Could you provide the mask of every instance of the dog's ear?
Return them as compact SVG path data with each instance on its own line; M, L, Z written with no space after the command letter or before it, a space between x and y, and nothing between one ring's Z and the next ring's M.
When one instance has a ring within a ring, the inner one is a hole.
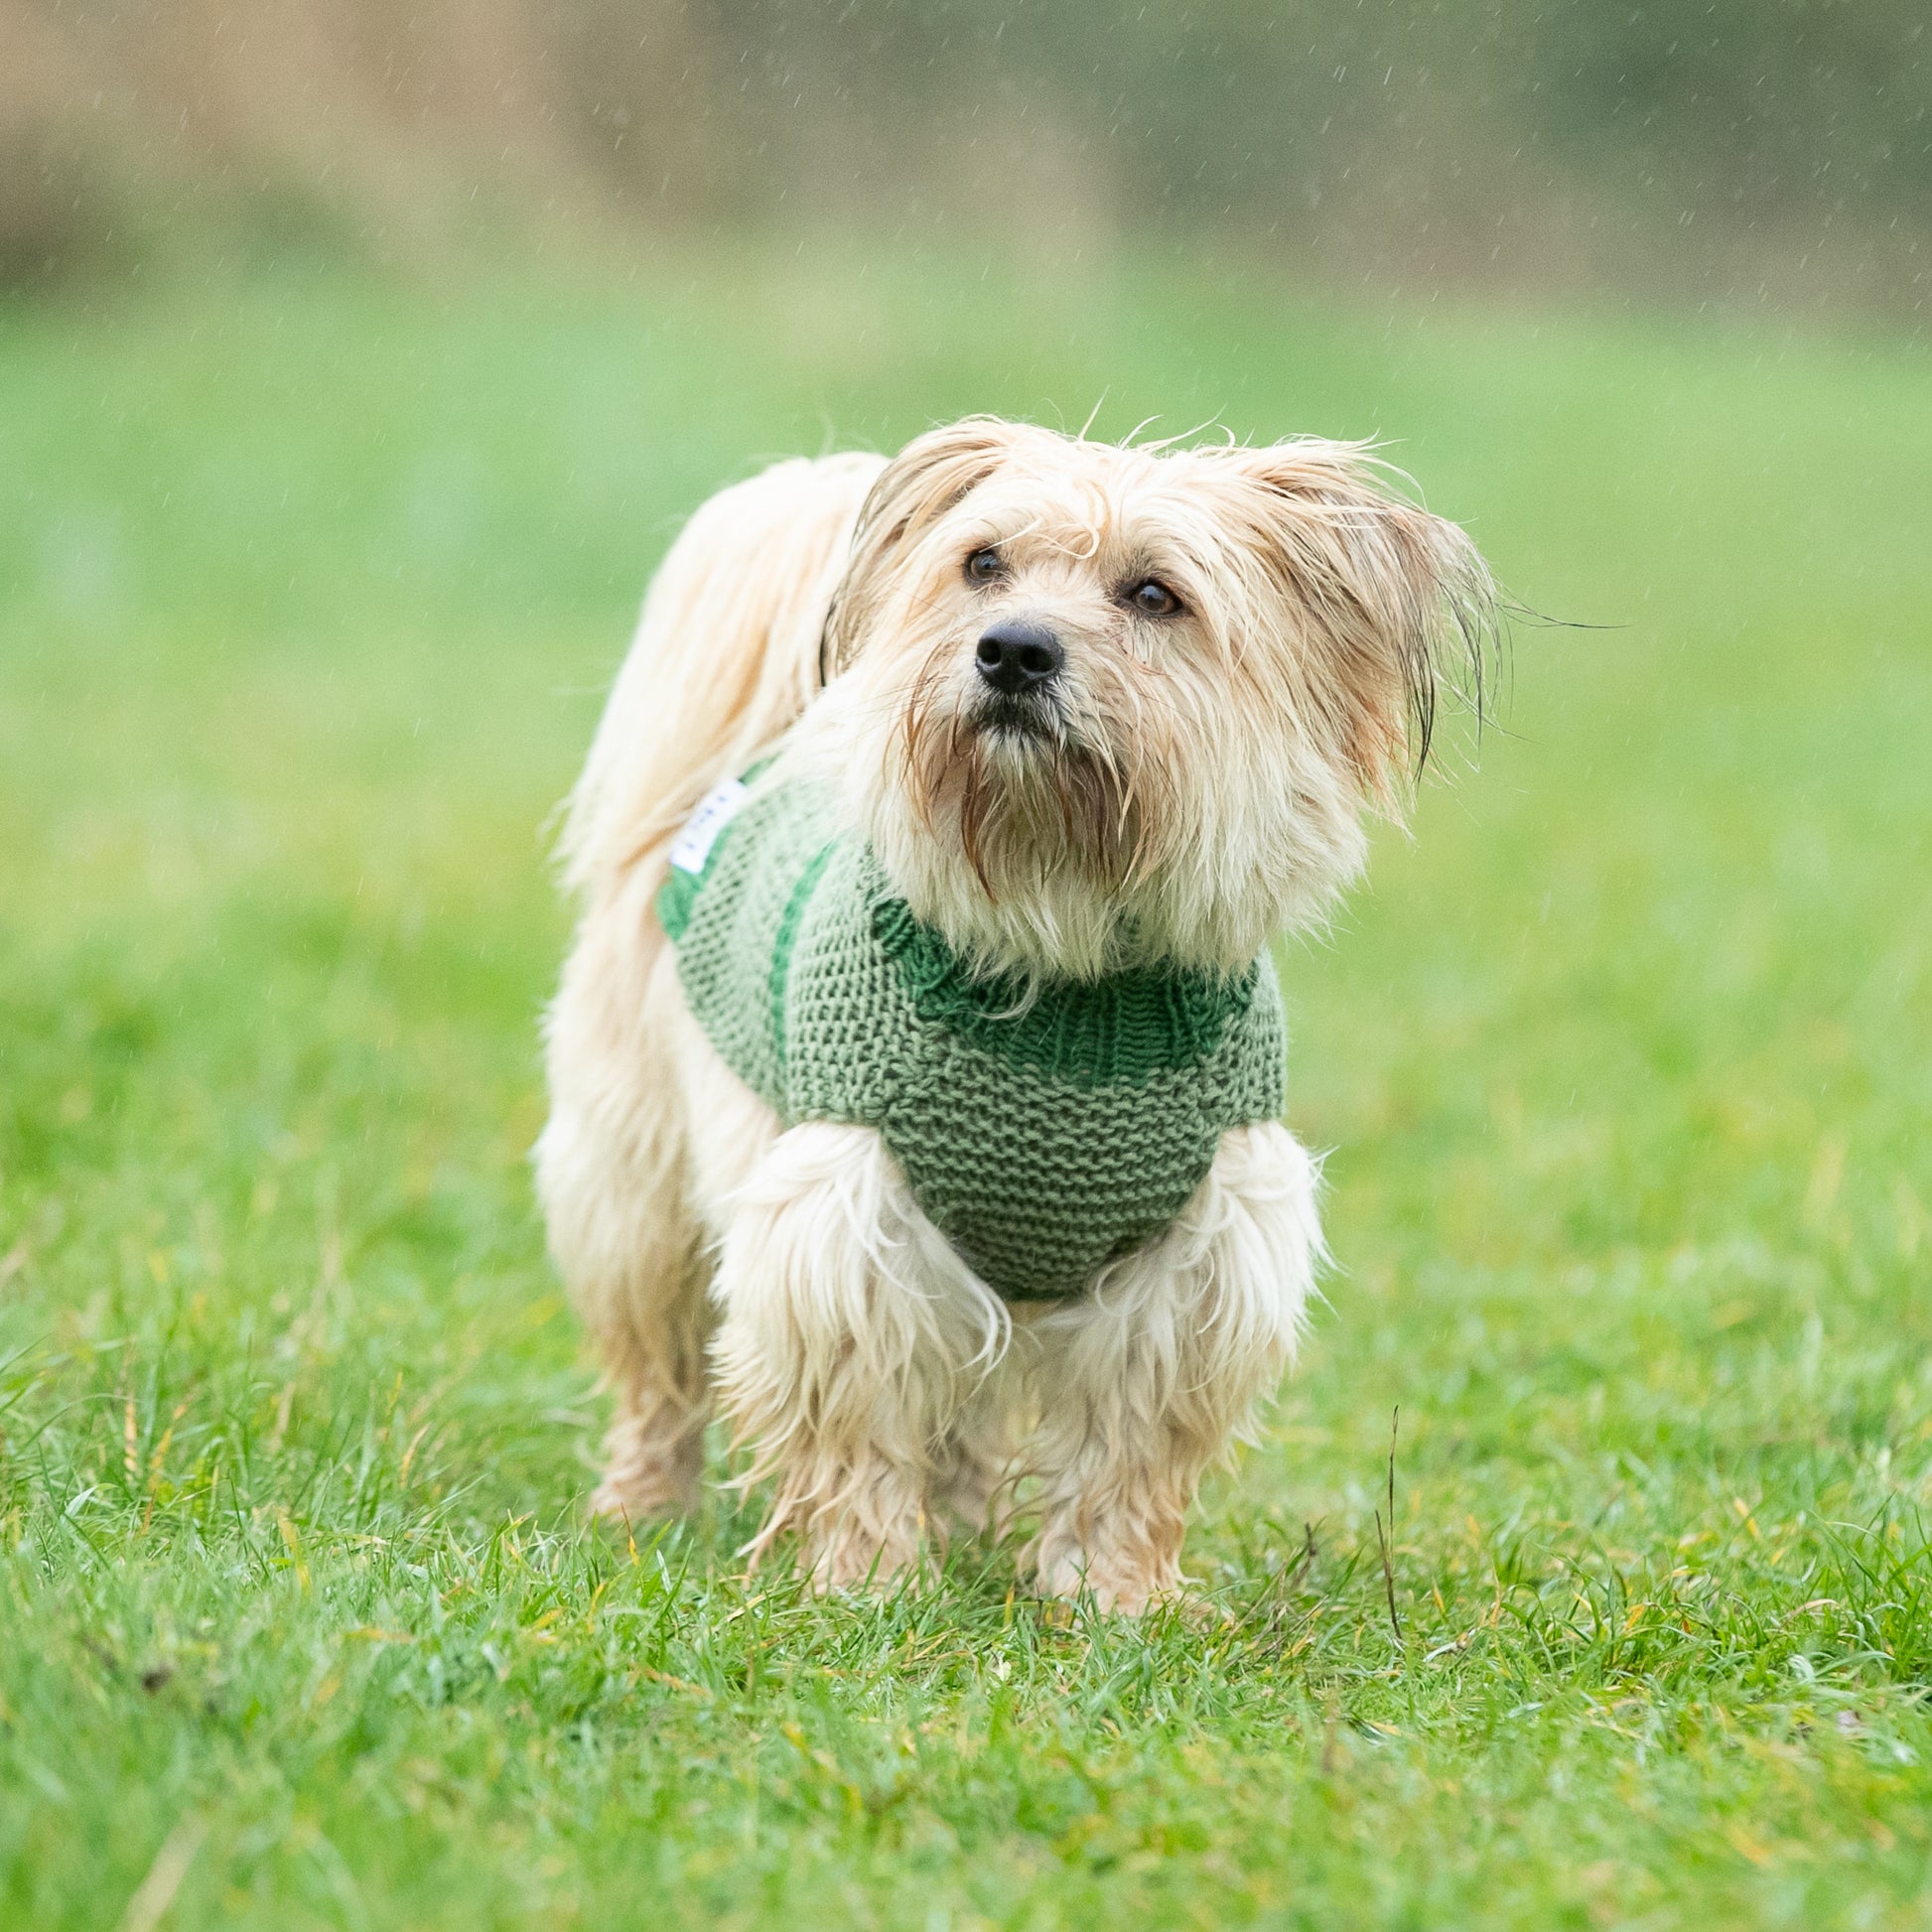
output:
M1042 432L988 416L974 416L914 438L880 474L866 500L854 532L849 562L828 614L821 657L822 677L832 676L852 661L896 559L937 520L998 469L1021 437Z
M1304 643L1313 654L1311 696L1367 797L1394 809L1427 760L1443 685L1456 689L1481 721L1497 636L1497 593L1487 568L1465 531L1397 494L1393 474L1371 460L1368 445L1310 438L1267 447L1206 452L1239 481L1250 536L1302 615Z

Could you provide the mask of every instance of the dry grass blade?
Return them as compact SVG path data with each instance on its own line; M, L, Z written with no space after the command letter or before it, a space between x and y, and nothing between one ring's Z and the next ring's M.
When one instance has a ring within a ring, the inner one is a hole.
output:
M120 1921L120 1932L153 1932L170 1908L206 1837L207 1828L203 1820L190 1814L179 1821L164 1841L141 1883L130 1898Z

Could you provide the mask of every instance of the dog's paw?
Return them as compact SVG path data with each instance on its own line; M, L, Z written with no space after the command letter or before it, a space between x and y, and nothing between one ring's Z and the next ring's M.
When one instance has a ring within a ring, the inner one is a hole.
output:
M614 1424L605 1442L605 1471L587 1506L592 1519L624 1526L692 1513L700 1500L703 1454L702 1436L687 1427L672 1433L646 1427L636 1417L622 1416Z
M1052 1578L1041 1580L1043 1593L1069 1604L1088 1603L1101 1614L1139 1617L1166 1592L1139 1578L1111 1578L1103 1574L1094 1574L1082 1567L1058 1566Z
M663 1484L626 1482L608 1474L592 1493L585 1508L590 1519L621 1528L691 1514L697 1507L699 1496L697 1483Z
M1090 1552L1075 1547L1037 1555L1037 1581L1043 1595L1072 1604L1087 1603L1102 1614L1140 1618L1157 1609L1171 1609L1192 1618L1203 1609L1199 1599L1191 1593L1189 1580L1181 1576L1175 1559L1149 1553Z
M899 1538L885 1540L847 1532L811 1538L802 1554L809 1588L817 1595L841 1591L866 1591L883 1596L921 1582L923 1549L918 1541Z

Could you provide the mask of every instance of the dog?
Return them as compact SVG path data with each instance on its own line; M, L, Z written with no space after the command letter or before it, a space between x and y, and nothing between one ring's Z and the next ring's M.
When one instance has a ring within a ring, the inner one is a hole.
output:
M1033 1529L1020 1561L1043 1592L1134 1615L1180 1590L1183 1527L1203 1473L1226 1454L1291 1363L1322 1253L1315 1163L1279 1120L1284 1046L1270 942L1320 920L1364 866L1367 816L1400 816L1426 755L1440 689L1458 678L1479 703L1495 591L1470 538L1395 490L1364 445L1304 438L1269 447L1105 444L1024 423L977 417L921 435L891 461L863 454L783 462L706 501L666 555L566 812L561 863L583 913L546 1026L550 1114L533 1157L552 1254L595 1340L616 1405L592 1512L632 1522L694 1505L714 1401L772 1500L751 1558L791 1534L813 1586L829 1589L913 1576L950 1533Z

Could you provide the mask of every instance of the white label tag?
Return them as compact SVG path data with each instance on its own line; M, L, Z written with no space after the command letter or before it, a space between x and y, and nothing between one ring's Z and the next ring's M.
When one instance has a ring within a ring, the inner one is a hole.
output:
M749 794L747 784L735 778L724 781L704 798L670 850L670 862L674 868L692 875L700 874L719 835L738 813Z

